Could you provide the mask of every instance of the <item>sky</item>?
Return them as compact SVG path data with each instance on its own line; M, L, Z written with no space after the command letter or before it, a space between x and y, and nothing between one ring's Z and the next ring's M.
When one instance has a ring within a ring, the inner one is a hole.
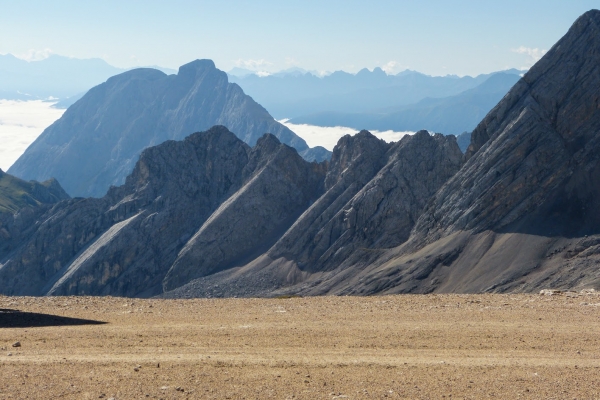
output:
M91 2L77 1L3 0L0 14L0 54L10 53L31 60L45 57L52 53L79 58L101 58L118 67L153 65L175 68L197 58L212 58L219 68L227 71L237 66L254 70L271 72L296 67L317 71L343 70L354 73L363 68L383 67L389 74L411 69L432 75L474 75L510 68L528 68L565 33L578 16L590 9L600 6L599 0L512 0L494 1L480 0L426 1L287 0L219 1L185 0L107 0Z

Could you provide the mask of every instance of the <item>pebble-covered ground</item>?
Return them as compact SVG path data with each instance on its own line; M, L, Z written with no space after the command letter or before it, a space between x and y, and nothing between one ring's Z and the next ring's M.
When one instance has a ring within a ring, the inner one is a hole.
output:
M600 296L594 293L562 293L553 295L411 295L376 297L333 297L273 299L213 299L173 300L76 297L0 297L0 399L367 399L492 398L587 399L600 398Z

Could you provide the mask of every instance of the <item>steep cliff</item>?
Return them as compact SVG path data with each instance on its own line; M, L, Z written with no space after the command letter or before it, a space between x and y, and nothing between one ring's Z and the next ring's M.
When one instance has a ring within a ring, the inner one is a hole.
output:
M239 268L198 279L164 296L171 297L208 296L247 296L284 294L375 293L381 289L357 280L366 269L383 254L406 241L414 224L430 199L445 182L458 171L463 162L463 156L453 136L431 135L425 130L404 138L399 143L387 144L365 130L352 137L348 136L341 138L334 150L325 181L325 193L306 210L270 249L247 264Z
M600 11L593 10L580 17L565 36L530 70L486 117L473 132L464 167L440 189L414 227L410 240L402 247L386 255L373 270L372 278L380 282L393 282L391 292L417 292L440 291L463 292L536 290L541 287L573 288L600 285L600 274L596 266L599 260L600 224Z
M0 253L0 289L2 293L35 295L54 294L106 294L130 296L148 296L162 292L163 279L177 260L167 282L185 283L188 276L197 276L225 268L237 258L246 257L291 223L322 191L325 164L307 163L294 149L282 144L273 135L267 135L252 149L221 125L207 131L194 134L182 141L170 141L145 150L124 185L111 188L104 198L73 199L58 203L28 226L29 235L21 238L21 243ZM220 253L207 253L202 257L203 265L193 265L193 271L186 270L185 255L192 256L208 234L218 236Z

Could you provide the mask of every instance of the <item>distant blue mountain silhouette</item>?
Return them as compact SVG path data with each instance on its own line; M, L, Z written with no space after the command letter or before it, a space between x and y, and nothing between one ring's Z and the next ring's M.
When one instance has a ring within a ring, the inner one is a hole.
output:
M369 112L355 113L331 112L323 112L294 118L289 121L296 124L308 124L322 126L345 126L357 129L408 131L416 131L423 129L441 133L458 135L466 131L471 131L502 98L519 79L519 75L508 73L498 73L491 76L478 86L453 96L438 98L428 97L414 104L387 108Z
M37 61L28 61L20 59L10 54L0 55L0 99L23 100L46 99L51 97L62 99L71 98L71 101L63 104L64 108L74 102L73 97L77 96L81 97L87 90L105 81L110 77L126 71L128 69L118 68L110 65L102 59L79 59L56 55L52 55L45 59ZM175 70L154 66L150 67L170 74L176 73Z
M287 118L291 119L312 114L328 112L347 113L360 113L387 108L396 108L416 103L428 97L437 98L453 96L476 87L487 80L493 74L485 74L474 77L459 77L455 76L433 77L414 71L404 71L395 75L388 75L378 67L371 71L365 68L356 74L338 71L321 78L309 73L299 73L275 74L264 77L250 74L240 77L230 75L230 81L239 84L245 92L266 108L277 119ZM502 72L518 77L523 72L513 69Z

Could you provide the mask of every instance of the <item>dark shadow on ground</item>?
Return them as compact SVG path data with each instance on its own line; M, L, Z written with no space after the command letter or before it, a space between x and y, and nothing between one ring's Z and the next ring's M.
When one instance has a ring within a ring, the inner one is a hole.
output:
M27 312L11 309L0 309L0 328L26 328L37 327L60 326L94 325L105 324L107 322L76 318L47 314Z

